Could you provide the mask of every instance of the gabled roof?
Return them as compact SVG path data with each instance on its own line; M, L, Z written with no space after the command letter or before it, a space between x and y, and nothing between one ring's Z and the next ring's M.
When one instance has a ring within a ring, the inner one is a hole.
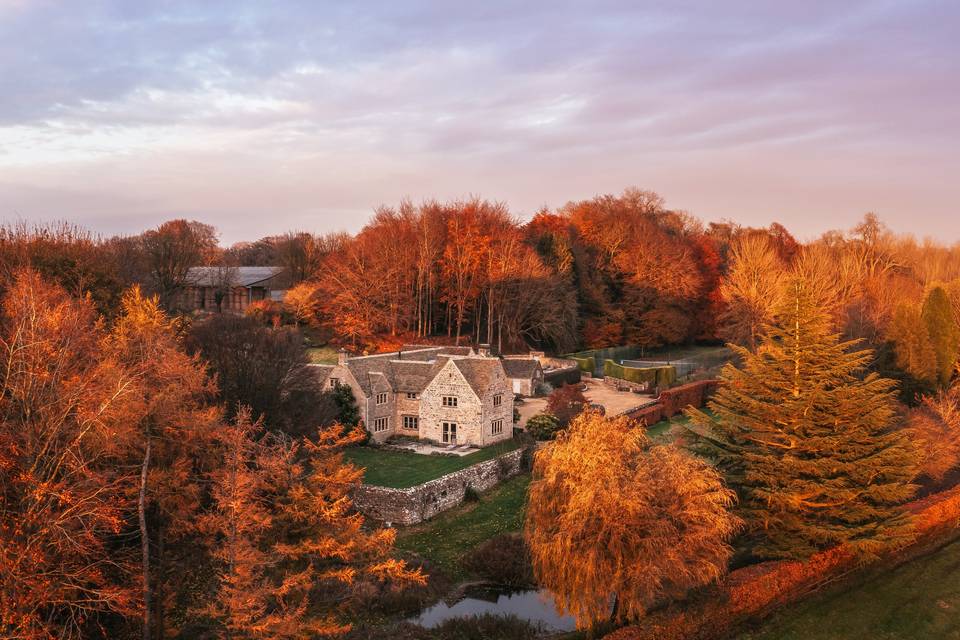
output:
M502 364L507 377L519 379L532 379L538 370L543 370L539 361L531 358L503 358Z
M256 285L280 274L284 271L283 267L265 266L225 267L211 266L213 267L194 267L189 269L187 278L189 283L194 286L218 286L226 282L230 282L235 286L247 287Z
M452 359L452 363L456 366L478 397L483 397L497 376L498 371L503 371L499 358L482 358L468 357Z
M435 362L401 360L391 360L388 365L387 375L395 392L402 393L421 393L434 376L437 366Z
M435 345L404 344L401 348L403 352L422 352L429 349L437 354L448 355L458 355L462 356L473 355L473 348L469 346Z

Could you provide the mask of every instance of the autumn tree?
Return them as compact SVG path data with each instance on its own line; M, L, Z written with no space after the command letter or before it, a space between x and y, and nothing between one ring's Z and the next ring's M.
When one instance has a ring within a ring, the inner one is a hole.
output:
M124 282L119 272L122 268L121 262L116 259L111 245L85 230L65 222L30 226L24 223L0 227L0 287L10 286L20 270L29 268L48 281L57 284L74 297L90 296L97 311L109 317L116 312Z
M895 383L865 370L873 355L870 350L857 349L857 342L844 342L829 328L829 319L822 314L804 277L792 277L781 299L775 323L767 326L757 351L735 347L743 365L727 364L722 371L720 388L708 404L714 415L688 409L697 450L713 460L740 494L739 513L747 523L757 556L777 558L803 558L825 548L842 544L866 556L910 537L910 520L900 505L913 494L912 480L916 472L913 449L903 432L896 430Z
M170 555L175 553L174 545L185 540L192 530L191 523L201 501L200 477L195 470L202 466L212 435L219 423L219 411L211 404L217 394L198 358L187 356L176 338L174 323L160 309L157 297L147 298L136 285L122 296L120 313L109 334L103 338L101 349L126 368L133 380L130 390L127 429L118 436L138 473L136 500L141 550L140 569L142 577L144 622L143 639L164 638L165 609L178 592Z
M936 379L941 388L949 385L957 360L960 347L960 330L954 319L952 307L948 296L943 288L938 286L931 289L924 301L921 316L932 344L936 363Z
M732 248L730 270L721 287L721 292L726 303L726 310L721 320L721 333L729 341L755 350L762 327L772 319L783 286L784 266L768 237L764 234L751 233L742 237Z
M566 384L552 391L547 400L547 411L559 421L561 427L565 427L580 413L588 406L588 401L579 385L571 384Z
M116 435L126 433L136 377L101 349L102 330L89 300L71 300L62 288L44 283L34 271L18 271L3 299L0 323L0 351L4 361L0 399L0 637L30 640L104 637L103 624L112 617L135 617L139 612L139 594L134 587L137 564L131 548L118 544L135 512L131 497L137 470L122 465L122 449Z
M175 295L188 283L189 269L204 264L212 255L217 246L216 233L212 226L195 221L188 221L180 219L163 223L156 229L145 232L140 238L146 259L152 286L160 298L161 304L168 309L173 305Z
M935 486L941 485L946 477L960 466L960 385L955 384L950 388L931 396L924 397L919 407L912 410L908 418L908 425L919 454L920 472Z
M888 338L893 344L897 367L917 381L925 388L931 389L937 384L938 376L937 359L927 326L922 317L921 308L917 305L909 303L901 303L895 310L888 332Z
M228 419L232 417L240 404L247 404L258 418L263 417L265 426L299 436L313 432L318 425L332 422L337 416L323 410L332 408L323 400L316 370L312 368L300 333L294 328L264 326L253 318L223 315L193 324L185 342L190 353L199 355L208 365L211 373L215 375L221 401L226 409Z
M580 414L554 442L536 453L529 494L525 533L538 583L552 592L561 611L572 614L581 628L606 619L629 620L641 617L649 607L665 597L682 597L689 589L708 584L724 573L732 552L728 543L739 525L728 509L733 504L734 494L723 486L719 475L706 463L671 446L652 446L640 426L624 417L606 419L593 411Z
M425 575L390 556L396 532L388 529L366 530L363 517L353 511L348 492L358 484L363 471L344 463L339 450L363 437L356 429L345 437L338 425L320 432L315 443L306 440L300 445L272 436L258 438L261 429L251 421L249 409L240 409L235 422L217 435L224 463L211 473L213 508L201 518L199 527L211 538L211 552L216 564L217 596L202 610L228 638L276 639L342 635L351 625L340 618L338 606L362 583L425 584ZM298 456L301 445L306 455Z

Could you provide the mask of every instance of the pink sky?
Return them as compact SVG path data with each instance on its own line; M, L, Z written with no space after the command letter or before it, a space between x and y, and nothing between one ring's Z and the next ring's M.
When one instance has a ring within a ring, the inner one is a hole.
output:
M39 221L68 218L104 234L137 232L172 217L191 217L216 225L225 243L296 229L315 231L358 230L379 203L476 195L507 202L517 215L634 186L658 191L670 205L711 221L726 217L751 226L780 221L802 238L853 225L867 211L876 211L892 228L952 243L960 240L957 214L960 124L960 7L949 2L602 2L456 3L434 2L62 2L0 0L0 219Z

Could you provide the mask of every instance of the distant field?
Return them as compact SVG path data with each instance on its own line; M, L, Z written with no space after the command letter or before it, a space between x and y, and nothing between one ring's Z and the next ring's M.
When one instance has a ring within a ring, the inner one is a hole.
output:
M331 347L313 347L306 350L312 363L317 364L336 364L338 360L338 351Z
M405 488L414 486L492 458L517 448L520 444L513 439L464 456L423 455L410 452L395 451L363 446L345 450L345 458L357 466L365 468L364 483L380 486L398 488Z
M461 580L468 576L459 561L461 556L486 540L500 534L520 531L523 525L527 490L530 480L530 474L522 474L506 481L481 496L479 502L473 503L468 502L455 509L445 512L426 522L412 527L399 529L396 544L397 548L417 553L439 566L443 573L455 580Z
M846 591L825 592L779 613L757 631L740 636L740 640L854 640L865 639L888 640L951 640L960 638L960 541L955 541L931 555L918 559L891 571L872 576L865 584Z

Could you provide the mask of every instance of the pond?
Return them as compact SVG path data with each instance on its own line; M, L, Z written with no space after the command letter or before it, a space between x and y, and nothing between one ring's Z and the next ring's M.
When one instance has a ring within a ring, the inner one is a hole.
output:
M570 616L558 615L552 597L547 590L534 590L512 591L502 588L484 586L466 589L466 596L451 606L442 601L422 611L420 615L409 620L426 628L432 628L449 619L483 614L506 615L515 615L519 618L540 626L549 631L571 631L575 629L574 619Z

